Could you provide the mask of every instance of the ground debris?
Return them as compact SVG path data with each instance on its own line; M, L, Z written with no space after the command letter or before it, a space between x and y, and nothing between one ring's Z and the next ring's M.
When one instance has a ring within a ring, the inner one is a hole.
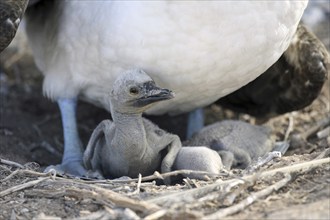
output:
M42 173L35 171L18 169L0 180L3 184L14 179L24 180L0 191L0 204L4 201L8 201L8 196L14 201L23 196L25 200L35 201L39 199L47 199L51 205L52 201L72 202L77 207L91 203L99 207L95 210L81 209L76 216L70 216L76 219L138 219L142 218L149 219L163 219L187 216L191 219L219 219L245 210L249 206L261 199L266 198L285 186L289 186L291 181L299 176L312 174L315 169L329 168L330 158L326 157L324 151L314 159L265 170L251 174L238 176L233 174L219 177L208 181L189 180L195 183L185 187L179 185L169 186L152 184L146 181L162 174L153 175L145 177L141 177L126 182L113 180L93 181L56 176L52 173ZM31 217L38 219L55 217L60 219L62 216L55 216L44 211ZM20 212L11 211L11 216L18 216L23 213L21 208ZM154 188L152 193L141 192L148 187ZM119 187L131 190L112 191ZM202 209L197 215L196 209ZM25 214L30 212L27 208Z

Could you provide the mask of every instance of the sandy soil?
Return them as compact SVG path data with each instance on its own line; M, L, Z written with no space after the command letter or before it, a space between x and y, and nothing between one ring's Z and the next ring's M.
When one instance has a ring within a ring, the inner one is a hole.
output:
M285 156L275 159L260 169L260 173L242 177L242 171L234 170L217 177L212 177L207 181L200 181L187 178L180 184L172 186L156 185L155 181L124 180L120 181L101 181L93 183L87 181L56 177L46 174L38 173L47 165L59 163L61 158L63 138L59 112L56 105L42 96L42 78L35 66L24 41L24 36L18 36L15 42L1 56L1 64L3 71L0 76L0 158L20 163L15 165L8 165L5 160L0 163L0 219L58 219L62 218L77 219L135 219L148 216L148 219L194 219L199 218L212 219L218 218L222 216L210 214L221 211L223 218L234 219L330 219L330 162L329 158L330 140L329 133L320 138L316 134L326 126L320 126L304 140L292 141L292 145ZM273 128L274 136L280 141L284 140L287 133L289 139L298 134L304 135L322 120L329 119L330 105L330 89L328 81L319 98L310 106L300 111L294 112L271 119L266 124ZM107 112L80 101L78 108L79 129L83 142L86 143L92 131L101 120L110 116ZM207 109L207 119L208 123L225 118L234 118L256 123L255 119L247 115L238 115L214 105ZM315 28L317 34L329 48L329 23L326 22ZM271 186L277 189L258 197L261 192ZM282 173L266 173L271 170L283 167ZM243 202L252 201L255 195L257 197L251 205L245 207ZM232 213L233 209L241 204L243 208ZM176 118L176 131L182 130ZM297 169L293 164L301 164Z

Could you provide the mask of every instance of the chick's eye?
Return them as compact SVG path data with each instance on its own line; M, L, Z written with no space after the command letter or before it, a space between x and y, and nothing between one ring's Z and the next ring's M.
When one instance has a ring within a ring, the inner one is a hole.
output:
M131 88L130 88L129 92L131 93L129 94L136 95L140 92L139 91L137 87L133 87Z

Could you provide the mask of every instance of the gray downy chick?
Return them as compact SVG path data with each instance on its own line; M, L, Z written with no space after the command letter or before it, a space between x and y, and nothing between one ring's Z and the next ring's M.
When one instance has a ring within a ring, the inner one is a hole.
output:
M110 96L111 108L111 113L113 120L105 120L100 123L93 132L86 149L83 160L87 169L97 172L103 177L110 178L118 178L124 176L133 177L137 177L140 172L143 176L152 174L156 171L163 173L178 169L190 169L215 173L219 173L222 166L221 159L217 153L205 147L182 148L181 142L178 136L166 132L150 121L142 117L143 112L157 102L167 100L173 98L174 94L168 89L159 88L151 78L144 72L140 70L130 70L120 75L115 82ZM190 166L189 161L196 161Z
M271 137L271 129L267 127L252 125L242 121L226 120L224 121L215 123L205 127L201 131L197 133L190 139L184 143L184 145L195 146L199 146L201 145L206 146L218 152L221 157L223 165L228 169L235 168L246 168L253 161L271 151L274 145L274 142Z

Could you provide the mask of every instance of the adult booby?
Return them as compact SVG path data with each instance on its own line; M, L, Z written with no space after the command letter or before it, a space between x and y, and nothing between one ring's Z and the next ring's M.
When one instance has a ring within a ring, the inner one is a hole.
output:
M120 73L124 70L138 67L146 70L159 85L176 91L177 99L153 107L148 112L149 114L178 113L192 110L209 104L249 83L269 68L283 53L288 47L293 38L299 21L308 1L246 1L242 2L220 1L199 1L193 2L171 1L159 1L155 2L141 1L68 1L42 0L28 8L26 14L27 32L37 65L44 74L44 94L57 101L61 109L64 132L64 153L62 166L70 172L81 175L84 169L81 165L81 145L78 134L75 116L75 109L77 96L110 110L106 92ZM300 51L292 50L294 57L299 57L290 61L300 60L306 54L299 54ZM318 66L324 58L320 57L312 64ZM309 70L303 74L309 83ZM300 78L299 72L292 71L295 77ZM296 101L300 103L307 103L304 98ZM247 91L249 95L257 91ZM293 87L283 88L290 91ZM324 71L319 74L324 76ZM275 98L278 94L272 94Z
M218 174L222 166L221 159L216 152L205 147L188 147L182 148L181 142L178 136L166 132L150 121L142 117L142 113L159 101L169 100L174 97L172 92L167 89L159 88L151 78L144 72L140 70L130 70L119 76L114 85L110 95L111 113L113 120L105 120L100 123L93 132L86 148L84 155L84 163L87 169L91 170L107 178L118 178L124 176L133 177L137 177L139 173L143 175L152 175L156 170L163 173L178 169L189 169L209 172Z

